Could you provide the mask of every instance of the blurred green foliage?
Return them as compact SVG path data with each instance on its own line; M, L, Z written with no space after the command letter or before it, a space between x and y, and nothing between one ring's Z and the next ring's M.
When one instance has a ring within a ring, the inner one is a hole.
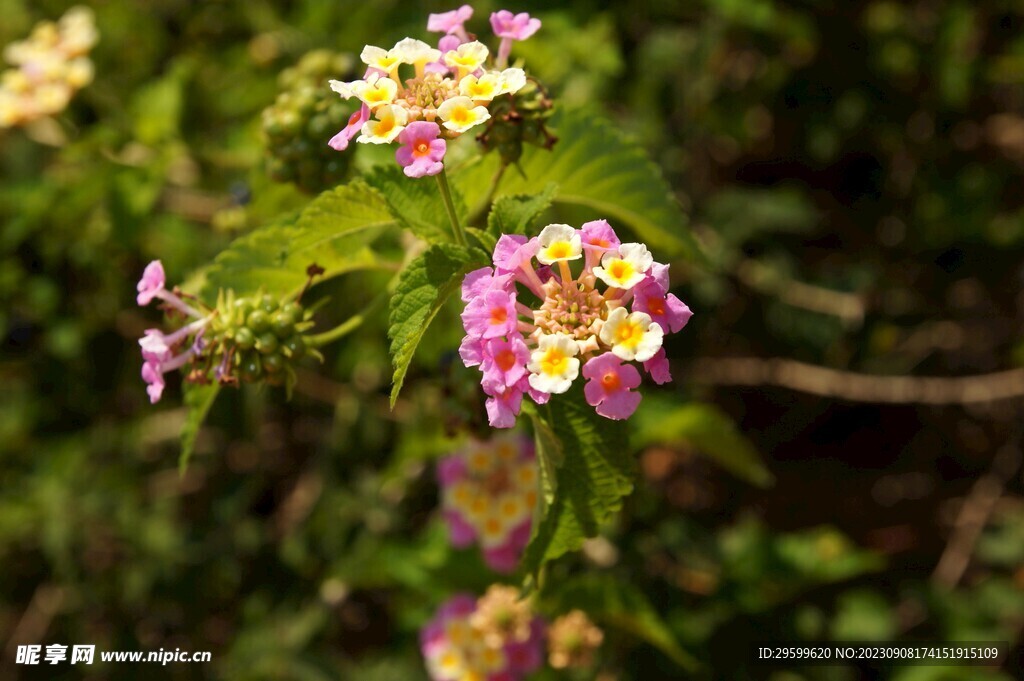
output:
M1011 0L789 3L767 0L613 3L572 0L510 7L540 14L545 29L514 51L548 85L559 107L600 110L654 157L683 207L654 204L625 169L602 168L584 155L568 190L592 190L599 177L633 188L637 201L620 209L649 219L670 245L695 230L705 260L673 262L673 277L697 316L669 349L677 382L644 405L634 440L641 476L621 515L581 552L548 566L546 602L588 605L611 632L600 659L608 679L739 678L789 680L884 678L912 681L1020 678L1014 660L999 670L945 668L766 668L749 666L745 645L754 640L933 638L1007 640L1019 661L1024 620L1024 522L1019 471L1010 476L963 575L952 586L930 577L953 532L960 504L1003 443L1019 436L1020 411L861 405L770 390L728 389L691 382L689 358L739 355L780 356L863 373L967 374L1024 365L1021 243L1024 239L1024 208L1018 188L1024 148L1024 10ZM211 649L213 664L146 668L147 679L422 679L416 632L438 602L457 590L481 591L494 579L474 552L450 549L437 516L431 461L456 447L449 425L469 418L464 405L474 383L455 358L458 320L444 309L409 366L406 387L392 412L386 314L378 314L302 373L292 402L276 389L224 390L195 441L196 454L183 478L177 468L178 437L187 415L173 386L159 409L149 406L139 375L136 339L155 320L134 305L134 283L146 262L160 257L172 279L198 291L230 268L230 255L201 270L238 235L307 206L308 196L267 176L261 113L280 97L281 75L314 49L354 56L364 44L422 35L426 12L450 9L433 3L97 1L96 79L60 118L56 145L19 130L0 132L0 638L0 678L17 678L10 641L92 643L105 650ZM355 267L316 290L331 301L318 315L324 328L345 321L391 272ZM0 0L0 45L66 8L58 1ZM50 678L138 678L138 668L120 664L74 672L59 666ZM548 185L541 160L523 177L511 175L508 193L539 192ZM393 177L380 170L373 185L400 204ZM362 148L352 162L364 170L389 159ZM554 127L564 145L601 132ZM477 4L476 26L499 5ZM398 259L408 243L385 246Z

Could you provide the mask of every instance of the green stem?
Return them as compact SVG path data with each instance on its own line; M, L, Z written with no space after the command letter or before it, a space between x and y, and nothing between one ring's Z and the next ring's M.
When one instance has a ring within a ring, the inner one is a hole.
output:
M441 172L435 176L437 180L438 186L444 202L453 231L456 243L463 246L467 246L468 244L465 233L459 222L453 202L445 170L442 166Z
M502 160L492 180L487 194L470 215L468 221L471 225L481 221L485 216L489 209L508 165L504 160Z
M369 303L370 304L359 313L352 316L338 326L322 333L311 336L306 339L307 344L315 348L321 347L340 339L360 327L365 320L386 300L390 297L389 285Z

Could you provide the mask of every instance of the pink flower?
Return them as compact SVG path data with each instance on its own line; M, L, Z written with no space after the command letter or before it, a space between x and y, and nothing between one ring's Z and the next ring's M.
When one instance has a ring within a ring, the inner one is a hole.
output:
M438 462L437 469L437 478L439 483L443 486L447 486L455 483L465 475L466 471L465 460L459 456L450 456L442 459Z
M506 654L508 661L509 671L520 678L524 675L529 674L539 669L544 660L543 647L540 643L545 639L546 627L543 619L535 616L530 625L530 636L526 641L509 643L506 647Z
M467 335L463 339L460 345L459 354L466 368L480 365L483 360L483 347L484 341L476 337Z
M517 331L518 323L515 301L515 295L499 290L489 290L481 297L474 300L468 304L462 315L463 324L468 334L484 339L488 339L506 335Z
M640 385L641 379L639 372L631 365L623 364L621 359L609 352L592 359L584 366L582 372L587 381L584 392L588 404L595 407L599 415L615 420L626 419L635 411L641 400L641 395L631 391Z
M332 148L338 151L342 151L346 149L351 141L360 131L363 125L369 120L370 114L370 109L366 104L362 104L362 106L355 112L351 116L346 127L339 132L329 140L328 145Z
M424 121L417 121L408 124L397 137L402 146L396 150L396 160L404 169L404 173L410 178L419 178L430 175L436 175L443 170L443 160L446 150L446 143L444 139L439 139L440 128L436 123Z
M472 17L473 13L473 8L468 5L464 5L457 9L442 13L432 13L428 15L428 19L427 30L431 32L442 32L448 34L458 33L465 34L464 23Z
M161 399L165 384L161 363L158 357L150 353L143 352L144 361L141 372L141 376L147 385L147 393L150 399L151 404L155 404Z
M189 336L201 330L212 318L212 316L191 323L170 334L165 334L158 329L147 329L144 336L138 341L142 351L161 356L171 351L173 347Z
M499 383L506 387L516 386L527 374L526 366L530 359L530 351L526 344L518 334L512 334L508 340L496 338L486 341L484 345L484 356L481 365L481 370L484 375L483 380L489 383Z
M489 397L485 402L485 406L488 417L489 425L494 428L510 428L514 426L521 407L523 392L520 385L506 389L502 394Z
M164 374L179 369L194 357L198 352L194 346L187 351L175 356L168 351L152 352L142 349L142 355L144 362L140 375L147 384L147 393L150 398L151 404L157 403L161 398L165 385Z
M518 235L502 235L497 242L493 254L493 263L499 272L513 272L519 269L523 263L529 263L537 251L538 243L536 239L531 240L524 236Z
M671 382L672 378L669 363L664 348L662 348L650 359L643 363L644 370L649 374L656 384L662 385Z
M449 541L456 548L465 548L471 545L476 538L476 531L458 512L452 511L444 511L443 517L448 527Z
M541 28L541 21L524 12L513 15L509 10L501 10L491 14L490 21L493 31L497 37L519 40L524 40L529 38Z
M507 574L515 571L522 553L529 541L532 524L531 519L522 523L511 532L505 544L494 548L483 550L484 562L494 571Z
M692 315L691 309L673 294L666 294L666 289L649 275L633 289L634 295L633 311L646 313L667 332L676 333L684 327Z
M464 302L469 302L483 295L490 290L502 290L510 293L511 276L507 274L496 275L493 268L485 267L470 272L463 278L461 297Z
M594 250L602 253L617 250L621 243L616 234L607 221L602 219L588 222L583 224L580 231L584 249Z
M147 265L141 278L137 285L138 292L137 299L138 306L147 306L165 287L165 273L161 261L155 260Z
M490 22L495 35L502 38L495 64L499 69L503 69L507 64L513 40L525 40L534 34L541 26L541 20L531 17L527 12L514 15L509 10L501 10L490 15Z
M158 259L148 264L137 286L137 303L141 306L147 305L155 298L160 299L186 316L201 317L201 313L186 303L176 295L166 289L165 273L162 264Z
M583 224L580 231L583 246L585 253L585 268L589 271L599 262L605 252L615 252L621 244L619 238L606 220L595 220Z

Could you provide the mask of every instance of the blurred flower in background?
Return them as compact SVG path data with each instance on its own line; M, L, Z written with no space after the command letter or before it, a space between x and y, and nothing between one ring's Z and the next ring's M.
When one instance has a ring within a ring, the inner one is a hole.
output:
M38 24L27 39L9 44L4 48L3 58L14 67L0 74L0 128L22 125L43 117L56 115L64 110L76 92L90 83L93 79L94 67L87 55L99 39L92 11L85 7L70 8L57 22L44 21Z

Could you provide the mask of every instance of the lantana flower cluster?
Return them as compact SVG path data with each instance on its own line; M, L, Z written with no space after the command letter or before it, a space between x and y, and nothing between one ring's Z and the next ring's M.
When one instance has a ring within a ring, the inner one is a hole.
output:
M180 369L188 382L205 384L214 380L225 385L263 381L273 385L285 385L290 390L296 379L293 364L304 356L312 356L322 360L320 353L308 343L305 332L313 326L312 312L292 300L279 300L267 295L236 297L233 292L222 293L215 308L209 309L198 300L166 285L165 271L160 261L153 261L146 268L137 286L137 303L142 307L159 300L169 319L180 324L172 333L156 328L147 329L139 341L143 362L141 372L151 403L159 402L166 386L166 375Z
M462 286L464 338L459 351L465 365L479 367L489 421L494 428L513 427L525 394L541 405L554 394L566 393L582 374L585 400L602 416L615 420L628 418L639 405L641 376L637 363L658 385L672 380L663 344L664 335L681 331L693 313L670 291L668 265L657 263L643 243L623 243L606 220L595 220L576 228L563 224L547 225L536 238L502 234L493 251L493 265L466 274Z
M486 441L473 440L461 451L440 461L438 465L438 477L442 493L442 512L449 529L450 542L459 549L478 542L488 567L499 572L508 573L513 571L529 539L533 513L537 499L538 476L532 441L518 434L505 434Z
M58 22L43 22L37 25L27 39L9 44L3 51L4 60L13 66L0 74L0 128L12 127L57 114L65 109L76 92L90 83L93 78L93 64L87 55L99 38L92 11L85 7L75 7L68 10Z
M544 660L545 626L543 619L533 613L529 602L520 599L517 588L501 585L494 585L478 600L467 594L456 595L439 608L434 617L420 632L421 647L430 676L435 681L520 681L540 667Z
M345 99L357 98L362 104L343 129L328 142L330 146L338 151L346 149L353 138L360 143L380 144L401 143L395 157L407 176L415 178L439 174L442 170L448 142L491 119L489 108L497 98L516 93L527 84L524 69L507 66L512 41L527 39L540 28L540 21L524 13L515 15L505 10L490 15L492 28L501 41L497 56L492 61L489 49L466 31L464 24L474 14L471 6L465 5L457 10L428 16L428 31L443 33L436 48L423 41L407 37L388 49L367 45L360 55L367 68L364 78L352 82L330 81L331 88Z

